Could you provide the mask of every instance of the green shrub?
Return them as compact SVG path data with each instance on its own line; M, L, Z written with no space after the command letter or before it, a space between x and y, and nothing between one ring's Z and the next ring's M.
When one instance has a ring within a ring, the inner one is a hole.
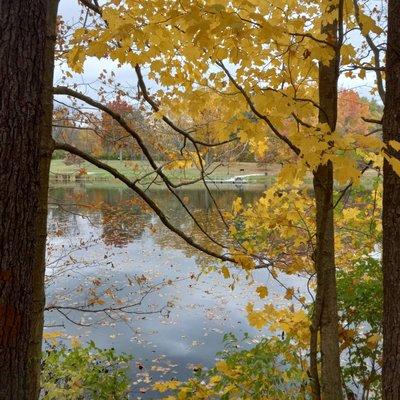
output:
M49 347L44 351L42 360L41 399L46 400L92 400L119 400L128 399L129 387L129 379L128 375L130 356L116 354L114 349L98 349L92 341L86 346L82 346L75 341L72 348L68 348L64 345L55 345Z

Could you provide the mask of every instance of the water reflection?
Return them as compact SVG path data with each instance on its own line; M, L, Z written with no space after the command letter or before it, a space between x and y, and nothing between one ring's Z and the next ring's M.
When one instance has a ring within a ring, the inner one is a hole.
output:
M269 286L270 293L278 293L282 289L263 271L258 271L254 277L258 282L251 282L238 270L234 291L228 288L230 282L214 271L217 262L190 247L182 240L165 228L154 215L128 190L119 187L83 185L52 187L50 191L48 260L46 325L58 331L62 325L65 334L79 336L83 342L92 339L101 347L114 347L119 351L133 354L135 358L132 372L134 384L131 398L156 398L148 389L151 382L162 377L176 377L183 379L191 375L194 364L212 365L216 354L222 347L222 334L231 331L240 336L247 332L255 336L261 333L249 327L247 323L244 308L249 300L254 300L254 288L261 283ZM239 194L245 202L252 202L260 196L263 187L248 188L240 193L236 188L213 190L212 197L204 189L188 188L179 193L195 215L213 236L223 239L224 226L213 206L214 199L222 209L227 209ZM212 245L196 228L195 223L186 217L179 202L164 190L151 189L152 198L185 233L208 245Z

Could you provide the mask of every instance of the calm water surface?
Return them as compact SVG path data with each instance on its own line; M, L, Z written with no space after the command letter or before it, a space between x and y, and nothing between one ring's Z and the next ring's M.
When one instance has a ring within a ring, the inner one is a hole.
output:
M132 398L156 398L157 394L148 389L157 379L184 379L190 376L197 365L208 367L214 363L217 352L223 349L223 333L232 332L240 338L247 332L255 339L268 333L255 330L248 325L244 308L249 300L256 301L255 288L261 284L268 286L273 301L282 290L265 271L257 271L252 281L239 271L233 288L231 279L225 279L216 271L221 264L185 244L179 237L167 230L153 213L146 209L130 191L117 186L75 184L70 186L54 186L50 189L47 292L46 330L62 332L64 338L77 337L83 342L94 340L98 347L111 347L134 356L131 370L133 383ZM224 225L213 207L213 200L203 188L190 188L180 192L185 203L213 236L223 239ZM179 203L165 190L151 189L152 197L179 228L203 244L209 244L186 215ZM229 209L233 200L240 195L245 203L255 201L262 194L263 187L245 187L243 191L233 187L222 187L211 192L221 208Z

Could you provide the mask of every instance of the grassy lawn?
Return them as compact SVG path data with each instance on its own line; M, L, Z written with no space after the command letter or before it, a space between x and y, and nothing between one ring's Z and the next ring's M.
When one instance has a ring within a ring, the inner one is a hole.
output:
M220 166L210 175L208 179L222 180L231 178L238 175L257 174L263 174L267 171L268 175L275 176L280 167L276 165L266 166L261 166L256 163L242 163L233 163L229 165ZM64 160L53 160L51 164L51 178L55 179L57 174L74 175L78 174L80 169L84 168L87 174L81 178L88 180L112 180L114 179L108 172L98 168L86 162L79 165L65 165ZM121 173L131 179L135 179L151 171L147 162L141 161L130 161L108 160L103 160L103 162L118 170ZM173 181L178 182L188 180L192 180L199 177L199 171L193 168L183 170L179 169L173 170L163 170ZM267 182L267 177L261 176L256 177L250 177L249 181L257 183ZM154 175L143 180L148 182ZM211 172L215 166L210 168Z
M238 175L259 174L265 174L266 171L268 176L253 176L246 179L247 183L262 184L270 184L274 179L280 170L280 164L275 164L261 165L256 163L246 162L239 162L226 165L220 166L207 178L214 180L225 180ZM65 165L64 160L53 160L51 164L51 180L56 180L58 174L62 174L74 176L83 168L86 170L86 174L80 178L90 182L100 181L117 182L108 172L98 168L86 162L79 165ZM118 170L122 174L133 180L142 176L151 171L147 162L141 161L133 161L103 160L103 162ZM172 181L177 183L195 179L199 177L199 171L194 168L187 168L189 169L163 170ZM374 181L377 175L375 170L367 170L362 177L360 190L371 190ZM312 175L308 174L305 180L305 185L311 187L312 185ZM148 184L153 178L154 174L140 181L144 184ZM210 171L215 167L211 166Z

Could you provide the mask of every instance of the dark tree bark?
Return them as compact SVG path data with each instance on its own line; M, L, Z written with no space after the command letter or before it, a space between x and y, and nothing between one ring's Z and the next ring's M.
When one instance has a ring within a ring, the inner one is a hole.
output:
M388 400L400 400L400 177L395 173L386 159L384 163L383 196L383 251L382 255L384 304L383 317L383 399ZM386 93L383 123L383 138L386 145L391 140L400 141L400 0L389 0L388 7L388 29L386 63ZM388 148L389 155L400 160L400 154Z
M316 206L316 238L315 265L317 280L316 298L311 329L310 356L310 369L314 399L339 400L343 399L341 379L338 322L335 259L334 233L333 198L333 166L330 160L327 164L318 166L313 175L313 183ZM332 133L336 129L337 113L338 79L339 75L340 48L337 37L338 23L336 22L322 27L322 32L328 36L332 45L337 48L335 56L327 66L320 62L319 69L319 103L320 107L319 122L328 124ZM320 335L321 371L321 379L319 379L317 359L318 349L318 331ZM339 10L331 10L335 13Z
M46 257L47 224L48 204L48 190L51 158L54 148L52 136L53 101L54 52L56 40L56 33L57 13L59 0L48 0L47 27L47 35L45 53L44 88L43 95L44 113L41 126L40 145L39 186L40 186L36 219L35 227L36 233L36 238L34 258L33 285L33 298L31 311L33 315L34 326L29 345L30 345L29 352L32 363L29 378L32 382L30 384L32 388L37 387L31 390L38 393L40 388L40 364L43 334L45 298L45 285L44 281L45 277Z
M37 375L31 380L32 370L37 370L39 360L31 354L31 338L35 329L37 316L32 311L35 281L35 256L37 208L39 203L40 185L40 151L41 133L45 112L44 89L47 0L1 0L0 5L0 85L1 89L0 102L0 398L5 400L10 399L36 399L38 387L36 380Z

